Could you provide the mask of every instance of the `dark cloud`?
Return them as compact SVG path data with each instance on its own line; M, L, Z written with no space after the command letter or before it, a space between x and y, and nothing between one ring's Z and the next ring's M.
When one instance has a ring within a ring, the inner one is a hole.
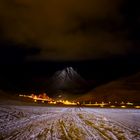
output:
M38 46L41 50L39 55L29 55L26 59L59 60L74 60L91 59L111 56L114 55L121 55L127 53L131 48L131 41L128 41L127 37L128 29L121 28L124 21L122 15L119 10L122 3L121 0L78 0L79 1L71 0L39 0L41 1L35 0L0 0L0 17L1 21L0 25L3 33L4 38L12 41L18 44L32 44Z
M39 48L33 47L27 47L27 45L20 44L16 45L11 42L7 41L0 41L0 62L1 68L4 63L4 65L11 64L22 64L26 61L26 57L28 57L29 55L33 56L31 55L35 55L39 54L40 50Z

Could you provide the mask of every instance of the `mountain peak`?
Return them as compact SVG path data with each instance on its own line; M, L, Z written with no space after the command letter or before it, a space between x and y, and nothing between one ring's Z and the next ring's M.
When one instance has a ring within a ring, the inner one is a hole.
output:
M81 90L87 86L87 82L71 67L66 67L65 69L58 71L54 74L51 80L51 83L50 83L52 87L53 90L59 90L70 91L74 91Z
M76 71L71 67L66 67L66 68L61 71L64 71L69 72Z
M65 69L58 71L54 74L53 79L57 80L60 79L62 83L62 80L66 81L64 82L70 81L74 81L76 79L82 79L82 77L71 67L66 67Z
M62 70L62 72L65 72L67 74L73 75L74 73L77 74L78 74L72 67L68 67Z
M73 67L67 67L64 69L70 70L74 70Z

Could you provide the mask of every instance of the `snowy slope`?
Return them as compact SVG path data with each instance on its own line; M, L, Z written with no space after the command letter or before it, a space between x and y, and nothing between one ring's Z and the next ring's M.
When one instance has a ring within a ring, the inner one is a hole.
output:
M122 78L115 81L113 81L109 83L98 87L92 90L83 96L82 95L81 99L89 99L91 98L95 100L96 101L122 101L139 102L140 100L140 73L138 73L129 77Z
M61 107L45 107L23 106L4 106L0 105L0 139L11 140L26 140L24 139L33 140L122 140L140 140L140 125L139 120L140 114L140 110L136 110L108 109L109 110L103 109L80 108L76 107L71 108ZM133 119L133 123L131 123L131 119Z

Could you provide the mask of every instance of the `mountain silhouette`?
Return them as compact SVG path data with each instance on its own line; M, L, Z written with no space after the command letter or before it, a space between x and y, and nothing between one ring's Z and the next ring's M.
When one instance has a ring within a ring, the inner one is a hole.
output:
M118 101L122 102L121 101L140 102L140 72L133 75L127 77L121 78L117 80L110 82L104 85L99 86L88 92L79 98L79 100L85 100L102 101Z
M87 90L88 85L86 81L87 80L84 80L72 67L68 67L64 69L56 72L55 73L52 77L49 82L49 90L53 92L53 93L55 92L59 92L59 91L63 92L72 93L70 94L77 93L82 93Z

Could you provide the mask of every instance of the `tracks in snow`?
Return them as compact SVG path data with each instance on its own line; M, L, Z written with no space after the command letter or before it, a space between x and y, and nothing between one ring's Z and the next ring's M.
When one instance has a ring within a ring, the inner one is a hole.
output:
M35 107L27 108L29 107L24 108L20 107L13 108L11 107L8 111L8 108L0 108L1 109L0 113L2 113L0 117L2 116L2 118L10 112L9 116L9 122L8 123L6 122L8 118L0 123L0 139L11 140L26 140L24 139L33 140L60 140L58 139L67 140L108 140L131 139L140 140L140 136L139 132L135 131L133 131L129 128L125 126L124 128L119 122L118 122L111 119L106 116L100 115L100 113L90 112L88 111L84 108L79 108L75 107L71 108L52 107L51 110L49 107L45 107L39 108ZM16 117L15 119L10 119L14 116L18 116L16 115L20 113L18 112L22 112L22 114L20 119L20 114L17 119Z

